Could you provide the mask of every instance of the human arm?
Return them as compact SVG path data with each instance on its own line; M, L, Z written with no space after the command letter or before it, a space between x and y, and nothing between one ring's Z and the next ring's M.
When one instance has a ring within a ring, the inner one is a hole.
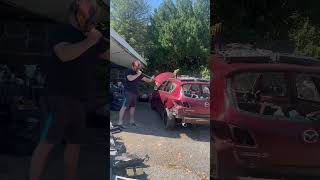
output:
M155 81L154 78L154 76L150 77L152 78L143 77L142 80L146 82L151 83Z
M87 35L87 38L81 41L76 43L62 42L59 43L53 46L54 52L61 61L66 62L71 61L76 59L89 49L91 47L96 44L101 37L102 36L100 32L94 29L92 29L89 33L85 34Z
M127 79L130 81L133 81L139 77L141 77L139 76L143 73L140 71L138 71L137 74L133 75L129 75L131 74L127 75Z

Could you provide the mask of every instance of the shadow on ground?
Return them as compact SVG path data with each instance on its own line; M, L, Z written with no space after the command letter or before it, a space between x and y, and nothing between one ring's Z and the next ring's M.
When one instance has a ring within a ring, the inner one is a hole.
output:
M163 122L159 114L155 111L151 110L149 103L138 103L136 109L136 113L135 120L138 127L129 126L128 121L129 121L128 112L126 112L126 116L124 120L126 128L122 131L133 133L147 135L163 137L174 138L180 138L183 136L187 136L193 140L205 142L210 142L209 134L210 135L209 129L209 125L195 125L190 128L179 125L173 130L165 130ZM110 111L110 118L113 124L117 124L118 116L118 111Z

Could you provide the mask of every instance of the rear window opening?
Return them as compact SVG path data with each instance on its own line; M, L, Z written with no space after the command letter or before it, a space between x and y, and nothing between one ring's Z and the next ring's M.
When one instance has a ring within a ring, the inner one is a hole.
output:
M275 72L247 72L236 74L228 80L229 89L234 103L238 109L256 114L283 118L287 118L291 120L303 121L318 120L320 121L320 76L317 74L312 74ZM290 87L290 79L294 79L294 86L296 89ZM288 78L293 75L296 78ZM293 94L293 97L289 96Z
M183 84L182 87L182 92L185 97L186 97L197 99L209 99L210 95L210 93L209 84L199 84L192 83L188 84Z

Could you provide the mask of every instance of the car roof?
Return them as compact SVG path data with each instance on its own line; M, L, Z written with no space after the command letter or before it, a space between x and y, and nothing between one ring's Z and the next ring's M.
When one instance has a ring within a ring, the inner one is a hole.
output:
M218 52L212 56L212 66L216 66L215 69L218 69L225 74L228 74L239 71L280 71L287 72L291 71L296 72L309 72L320 73L320 60L315 58L308 57L289 54L279 53L274 53L271 51L258 49L258 50L247 49L243 50L235 49L237 50L232 50L222 51Z
M192 83L197 84L209 84L209 80L202 79L202 78L189 77L187 78L183 77L180 77L176 78L171 78L167 80L169 80L179 82L182 84L187 84L188 82L188 84Z

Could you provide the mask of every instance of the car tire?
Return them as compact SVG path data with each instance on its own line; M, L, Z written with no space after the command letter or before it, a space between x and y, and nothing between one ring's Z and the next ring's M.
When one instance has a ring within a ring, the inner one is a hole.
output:
M176 126L176 124L175 117L171 115L171 113L166 109L165 108L163 115L163 121L166 129L171 130L173 130Z
M150 105L152 110L156 110L156 108L152 100L152 98L150 101Z

